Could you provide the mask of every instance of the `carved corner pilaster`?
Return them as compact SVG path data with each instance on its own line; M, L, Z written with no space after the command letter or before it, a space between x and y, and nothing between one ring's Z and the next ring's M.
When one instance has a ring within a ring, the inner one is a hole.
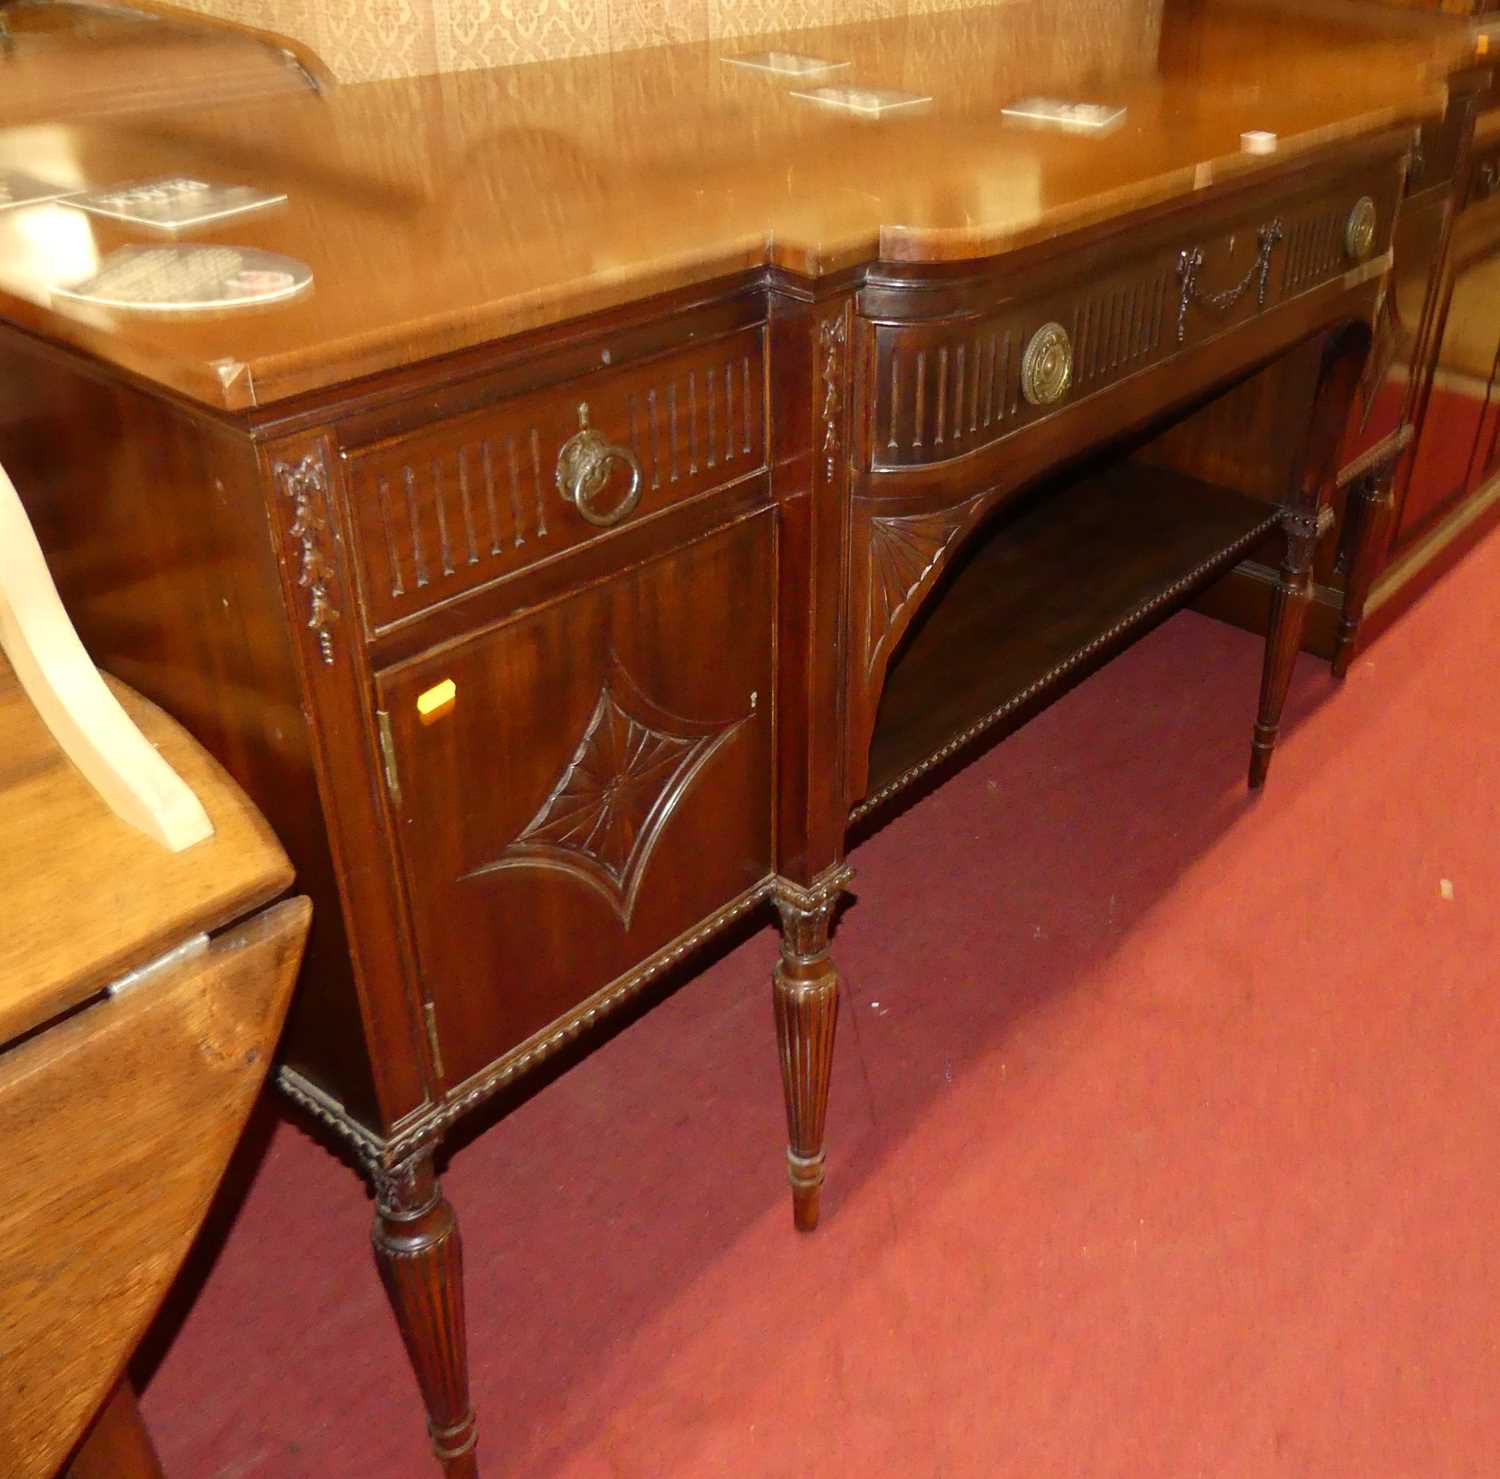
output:
M853 866L841 864L823 873L811 886L804 887L778 877L772 886L771 896L781 918L783 957L788 963L809 966L827 958L828 938L833 915L854 874Z
M1301 506L1289 507L1282 510L1281 520L1287 543L1287 551L1284 569L1290 574L1300 576L1310 571L1317 545L1333 524L1335 515L1331 506L1324 505L1317 508Z
M441 1199L441 1189L433 1167L434 1145L420 1146L394 1165L379 1161L369 1168L378 1219L398 1224L422 1217Z
M322 447L316 445L298 458L274 461L272 471L279 495L291 508L287 536L294 543L297 565L296 584L304 594L307 628L316 634L321 661L330 667L334 662L332 629L341 619L338 572L334 554L334 532L330 515L328 470Z
M848 377L849 305L842 302L833 314L821 320L817 332L818 413L818 453L825 479L830 485L836 481L841 461L847 454L848 412Z

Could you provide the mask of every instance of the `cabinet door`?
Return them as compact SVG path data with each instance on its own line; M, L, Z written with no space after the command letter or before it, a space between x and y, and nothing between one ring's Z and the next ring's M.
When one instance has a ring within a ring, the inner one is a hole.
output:
M1451 297L1442 326L1431 386L1398 528L1398 542L1412 540L1483 479L1486 464L1493 460L1494 416L1491 387L1500 340L1500 254L1500 250L1460 261L1455 270Z
M394 807L424 992L431 1001L446 1082L458 1083L584 1005L590 997L767 876L771 868L772 617L773 515L768 511L595 585L381 674L377 686L391 747L399 796Z

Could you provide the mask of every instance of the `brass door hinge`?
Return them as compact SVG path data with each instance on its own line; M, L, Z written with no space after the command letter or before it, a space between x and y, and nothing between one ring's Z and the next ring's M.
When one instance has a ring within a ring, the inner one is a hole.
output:
M401 800L401 789L389 712L377 709L376 714L378 726L380 747L386 786L393 804L399 805Z
M435 1074L441 1081L445 1076L438 1035L434 1004L430 1001L424 1001L424 1017Z

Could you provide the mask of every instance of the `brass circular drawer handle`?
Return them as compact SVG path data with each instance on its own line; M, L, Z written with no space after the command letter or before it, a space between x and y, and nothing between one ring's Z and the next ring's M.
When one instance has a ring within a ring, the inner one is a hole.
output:
M1376 205L1371 197L1365 196L1360 198L1352 208L1346 221L1345 238L1345 249L1348 256L1355 261L1364 260L1369 254L1375 242L1377 219Z
M1072 383L1073 353L1069 335L1062 325L1052 322L1036 330L1025 348L1021 366L1021 387L1027 401L1034 406L1053 405L1064 396Z
M642 474L639 461L629 448L608 442L604 436L590 427L587 402L578 407L580 430L567 440L560 449L556 469L557 486L564 499L572 503L584 519L595 526L608 527L625 520L638 504L642 488ZM613 462L620 462L630 471L630 487L614 507L597 509L593 502L609 484Z

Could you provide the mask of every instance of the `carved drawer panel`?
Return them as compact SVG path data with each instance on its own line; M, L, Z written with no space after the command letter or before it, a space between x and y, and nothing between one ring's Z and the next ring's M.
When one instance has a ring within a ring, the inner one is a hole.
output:
M771 870L772 611L774 515L766 510L620 575L377 675L377 692L393 775L393 812L415 932L420 980L430 1001L446 1082L459 1083L542 1032L566 1028L599 992L765 879Z
M885 290L867 311L874 322L873 422L869 465L877 471L938 464L973 452L1069 405L1381 257L1390 242L1398 180L1388 169L1299 200L1270 199L1253 210L1132 252L1127 241L1102 270L1096 258L1079 267L1079 280L1031 297L1006 299L1003 276L991 287L976 285L956 313L950 293L938 319L921 321L921 286L913 290L911 316L890 309L900 290Z
M639 364L607 369L367 447L343 450L364 603L369 624L377 629L525 568L761 468L765 459L763 328L759 326ZM581 478L587 495L576 504L567 495ZM578 460L591 446L596 456L591 467Z

